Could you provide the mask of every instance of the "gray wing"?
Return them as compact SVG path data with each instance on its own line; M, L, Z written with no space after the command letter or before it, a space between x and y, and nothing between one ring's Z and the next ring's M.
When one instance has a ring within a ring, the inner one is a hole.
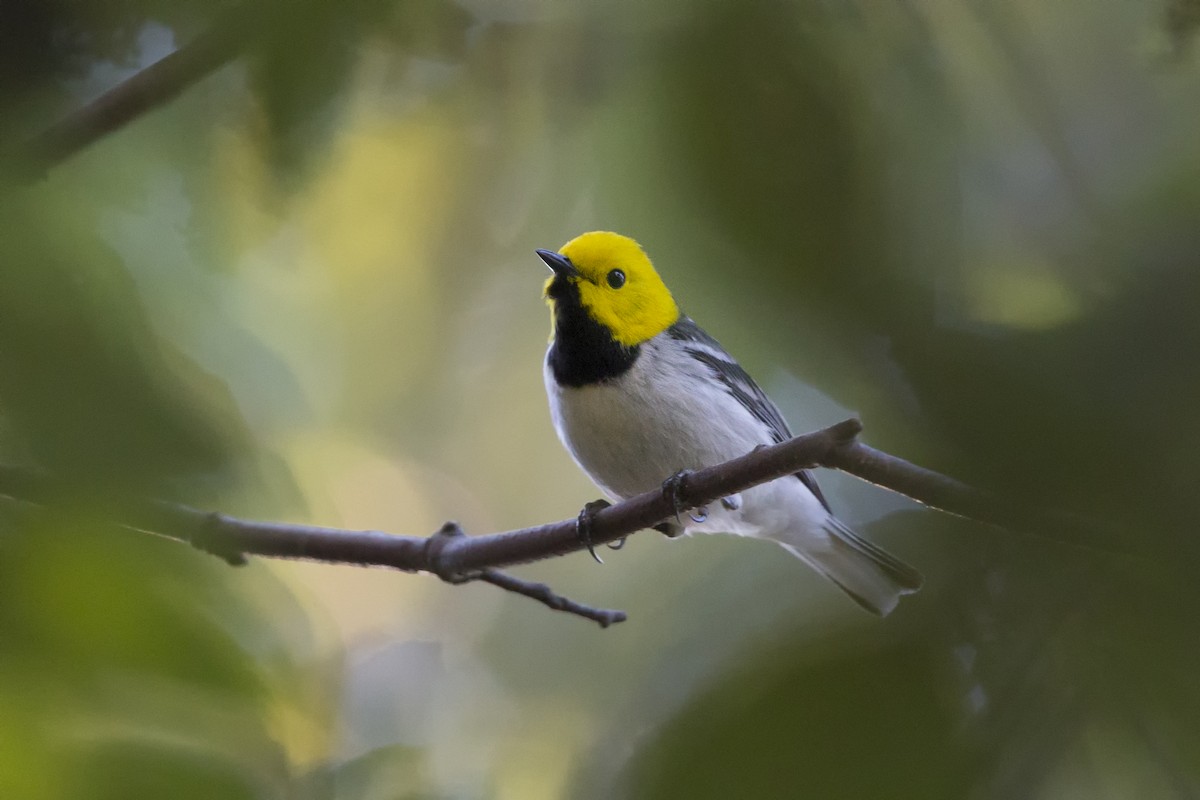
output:
M729 393L756 418L767 426L776 444L792 437L790 429L776 406L752 378L724 349L717 341L688 317L683 316L665 332L668 336L683 343L689 354L708 367ZM833 512L810 471L802 470L795 474L831 514Z

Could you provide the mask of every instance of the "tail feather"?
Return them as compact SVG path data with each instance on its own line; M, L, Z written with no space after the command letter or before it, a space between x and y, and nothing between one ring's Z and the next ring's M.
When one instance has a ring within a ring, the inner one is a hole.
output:
M897 604L901 596L915 592L921 588L924 579L918 571L855 532L831 515L824 526L829 536L826 546L798 548L786 545L793 552L834 583L863 608L879 616L886 616Z

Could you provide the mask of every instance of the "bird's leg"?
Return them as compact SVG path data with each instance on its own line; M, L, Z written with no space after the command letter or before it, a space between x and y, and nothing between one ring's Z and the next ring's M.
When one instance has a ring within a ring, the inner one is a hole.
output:
M604 563L595 551L591 536L591 526L595 514L601 510L612 505L607 500L599 499L594 501L587 503L579 513L576 523L577 535L585 545L588 551L596 562L602 564Z

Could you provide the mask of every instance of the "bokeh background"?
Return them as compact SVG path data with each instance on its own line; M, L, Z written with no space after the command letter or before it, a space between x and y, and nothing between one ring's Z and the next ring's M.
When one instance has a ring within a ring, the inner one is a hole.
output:
M41 468L81 488L55 511L0 502L0 798L129 798L1167 798L1200 796L1200 492L1200 67L1195 0L609 1L251 1L232 25L225 4L190 0L5 0L0 14L0 462ZM134 492L252 517L426 534L451 517L476 534L568 517L597 494L554 440L540 381L549 320L539 294L545 269L531 253L593 228L621 230L643 242L682 304L757 375L798 431L862 414L870 444L1029 504L1068 509L1103 523L1083 546L949 518L839 474L820 477L840 515L927 573L927 589L879 622L772 545L720 536L674 542L640 534L598 567L583 553L517 570L582 601L627 609L630 620L607 631L486 586L449 587L425 575L256 559L238 570L184 545L104 525L107 498ZM202 34L228 46L217 70L62 164L39 163L42 130Z

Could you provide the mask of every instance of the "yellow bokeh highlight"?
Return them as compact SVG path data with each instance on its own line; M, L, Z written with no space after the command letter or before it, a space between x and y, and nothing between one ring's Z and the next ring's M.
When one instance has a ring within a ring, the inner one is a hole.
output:
M417 466L395 462L334 431L298 437L284 447L284 456L309 506L307 516L324 524L355 530L372 529L427 535L442 525L430 498L437 498L437 487ZM271 565L310 602L310 611L333 621L343 646L377 636L413 636L422 634L430 624L429 605L425 599L431 589L439 588L437 581L401 576L391 570L298 563Z
M214 173L226 242L243 287L264 300L244 302L239 312L245 325L296 368L297 378L316 399L362 408L404 394L414 372L426 366L430 349L412 345L437 337L439 300L445 265L438 264L437 251L458 205L458 175L464 139L462 128L433 107L399 112L380 101L376 59L363 58L331 141L307 170L302 185L281 185L270 163L270 132L257 112L251 112L241 126L219 137ZM316 331L330 361L313 367L313 342L295 334L298 328Z
M967 272L965 284L966 305L971 318L978 322L1017 329L1034 331L1051 329L1076 319L1083 311L1082 299L1050 266L1026 259L991 263L975 266Z

